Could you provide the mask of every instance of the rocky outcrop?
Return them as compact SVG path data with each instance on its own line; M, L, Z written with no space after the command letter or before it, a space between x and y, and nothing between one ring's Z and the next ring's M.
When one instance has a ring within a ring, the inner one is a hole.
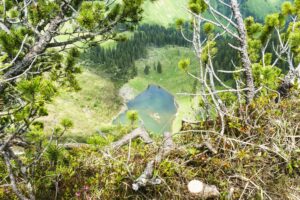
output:
M126 103L131 100L135 97L134 90L134 89L130 87L130 86L126 84L127 85L125 85L122 87L121 88L119 91L119 96L123 99L124 103Z

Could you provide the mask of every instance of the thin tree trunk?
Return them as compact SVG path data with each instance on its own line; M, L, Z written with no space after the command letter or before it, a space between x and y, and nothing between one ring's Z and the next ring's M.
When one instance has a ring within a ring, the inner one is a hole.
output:
M128 143L129 141L139 137L147 144L153 143L153 141L150 137L147 131L143 128L137 128L130 133L126 135L122 138L119 140L115 142L110 145L109 144L109 148L113 149L117 149Z
M248 104L251 102L254 97L255 93L254 81L252 72L252 68L250 59L248 54L247 35L247 34L244 22L240 10L237 0L231 0L232 11L233 11L235 19L236 19L238 27L238 33L240 38L241 52L243 67L245 69L246 83L247 86L249 90L247 90L247 96L246 100Z

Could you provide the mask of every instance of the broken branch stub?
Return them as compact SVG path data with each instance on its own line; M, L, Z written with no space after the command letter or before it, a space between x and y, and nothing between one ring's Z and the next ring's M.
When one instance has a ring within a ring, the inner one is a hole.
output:
M112 143L108 148L117 149L128 143L129 143L129 141L134 139L138 137L139 137L147 144L153 143L153 141L150 137L147 131L143 128L137 128L130 133L124 136L124 137L117 141Z
M202 199L214 198L219 197L220 194L216 186L214 185L210 185L206 184L201 181L197 180L193 180L189 182L188 187L189 192L200 197Z
M156 165L160 163L174 148L175 146L172 139L172 134L168 132L165 132L164 135L163 145L161 149L159 151L155 158L148 162L146 167L142 174L138 177L132 185L133 190L137 191L142 187L144 187L149 184L152 185L156 185L161 183L161 180L154 177L153 178L153 173L155 166Z
M145 142L143 143L149 144L153 143L153 141L146 130L143 128L139 128L141 127L134 129L133 131L128 134L124 136L119 140L105 147L107 149L117 149L129 143L130 140L133 140L139 137ZM82 148L86 148L90 147L90 145L85 143L67 143L63 144L60 144L60 146L62 146L67 149Z

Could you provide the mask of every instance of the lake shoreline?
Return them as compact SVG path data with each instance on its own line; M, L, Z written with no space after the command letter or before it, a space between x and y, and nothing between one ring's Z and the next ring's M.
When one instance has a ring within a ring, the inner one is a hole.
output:
M112 124L119 116L120 115L125 112L128 108L127 103L131 100L135 98L135 94L134 89L127 84L125 84L119 89L119 93L118 94L120 98L121 96L122 101L122 105L119 112L112 118L111 123Z
M172 127L174 120L177 115L178 105L173 94L172 94L167 90L160 86L155 84L149 84L146 89L142 91L134 97L133 93L133 89L126 85L120 89L119 95L123 100L123 105L119 113L112 121L113 124L117 123L126 124L128 121L126 117L126 111L130 110L134 110L138 111L139 115L139 120L143 122L146 127L153 132L158 133L162 133L166 131L172 132Z

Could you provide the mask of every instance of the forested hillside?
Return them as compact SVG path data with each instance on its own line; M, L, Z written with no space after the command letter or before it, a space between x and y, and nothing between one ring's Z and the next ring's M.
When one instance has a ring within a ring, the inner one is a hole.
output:
M137 70L135 65L135 61L142 58L147 58L147 51L149 47L155 47L160 48L169 45L184 46L188 46L188 43L175 28L167 28L157 25L140 25L137 29L131 38L126 41L120 42L116 46L110 47L101 47L100 45L90 48L83 59L87 59L95 66L96 66L109 74L113 80L127 83L126 82L137 75Z
M2 0L0 6L0 200L55 200L76 199L80 200L139 199L202 199L241 200L245 199L300 200L300 0L50 0L18 1Z

